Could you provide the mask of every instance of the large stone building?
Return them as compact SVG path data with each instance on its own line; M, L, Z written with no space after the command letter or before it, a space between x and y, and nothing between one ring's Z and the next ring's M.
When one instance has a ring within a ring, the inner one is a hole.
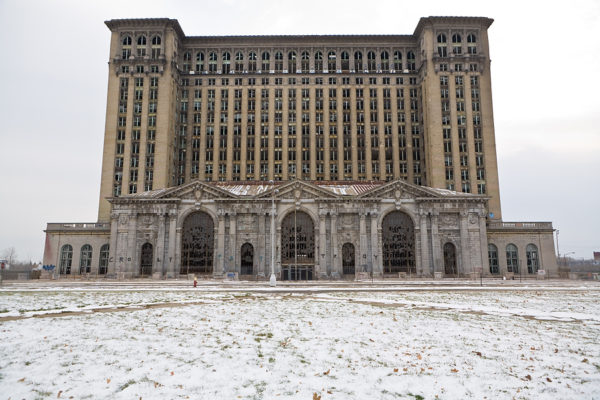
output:
M98 222L89 224L48 223L44 263L56 265L58 275L97 274L166 277L194 274L221 276L230 273L256 278L270 274L272 267L280 279L354 278L364 272L376 276L466 276L481 272L492 277L519 274L535 277L540 269L557 276L551 222L502 222L493 118L488 34L492 19L468 17L422 17L412 35L252 36L186 37L176 19L131 19L106 21L111 33L106 121Z

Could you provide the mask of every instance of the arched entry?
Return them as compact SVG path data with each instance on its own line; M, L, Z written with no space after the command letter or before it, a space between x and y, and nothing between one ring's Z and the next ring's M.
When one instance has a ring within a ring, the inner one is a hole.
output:
M396 274L400 272L411 273L416 273L415 254L415 242L414 225L412 220L407 214L400 211L393 211L384 217L382 222L383 260L384 273L392 274Z
M240 275L253 275L253 270L254 250L252 244L248 243L244 243L241 248L241 266Z
M343 274L355 274L355 246L351 243L345 243L342 248L342 258Z
M145 243L141 248L140 267L140 275L143 276L152 275L153 255L153 245L149 243Z
M213 270L214 232L214 226L212 218L207 214L203 212L195 212L186 218L183 225L182 238L182 254L180 274L211 274Z
M446 275L452 275L457 276L456 253L456 247L451 243L449 242L444 244L443 250L444 256L444 270Z
M303 212L299 212L295 210L283 219L281 227L281 256L282 280L313 280L315 259L314 258L315 247L314 238L314 225L312 220L309 215Z

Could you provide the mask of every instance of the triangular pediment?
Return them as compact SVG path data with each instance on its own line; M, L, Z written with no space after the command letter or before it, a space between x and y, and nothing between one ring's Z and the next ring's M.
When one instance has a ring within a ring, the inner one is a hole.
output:
M205 199L213 199L238 198L234 194L215 185L199 181L194 181L187 184L170 188L161 193L157 198L162 199L170 199L174 198L181 199L192 199L198 201Z
M306 181L295 180L279 185L275 184L273 187L262 193L256 196L256 198L270 198L274 197L278 199L296 199L296 200L309 198L328 199L336 199L340 197L331 191Z
M382 185L360 195L361 198L391 198L399 200L404 199L427 198L439 198L443 196L435 190L428 187L411 184L403 180L397 180Z

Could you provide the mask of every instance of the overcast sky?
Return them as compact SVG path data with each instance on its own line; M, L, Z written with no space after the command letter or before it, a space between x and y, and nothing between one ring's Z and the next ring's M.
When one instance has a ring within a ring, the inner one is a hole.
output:
M574 252L577 257L591 258L593 250L600 251L600 0L542 1L419 1L389 0L381 1L285 0L109 1L54 0L50 1L0 0L0 251L14 245L20 259L41 261L44 245L44 229L47 222L96 222L97 215L106 102L110 33L103 21L118 18L167 17L178 19L186 35L355 34L412 34L421 16L483 16L495 19L489 31L495 123L503 221L551 221L559 231L560 253Z

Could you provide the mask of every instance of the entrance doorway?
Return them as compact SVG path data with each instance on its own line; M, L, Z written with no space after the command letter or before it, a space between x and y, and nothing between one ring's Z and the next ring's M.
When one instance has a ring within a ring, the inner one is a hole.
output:
M448 242L444 246L443 250L444 254L444 263L445 275L450 275L457 276L456 255L456 249L454 244Z
M241 266L240 275L253 275L253 266L254 252L252 244L248 243L244 243L241 248Z
M152 274L153 254L153 247L151 243L146 243L141 247L140 268L140 276L148 276Z
M203 212L195 212L187 217L183 225L182 240L182 249L180 274L184 275L191 274L211 274L213 270L214 230L214 226L212 218L207 214Z
M314 273L314 266L315 262L314 255L315 250L314 233L314 225L310 216L303 212L295 211L289 214L283 219L281 229L281 252L282 280L312 280Z
M355 246L351 243L345 243L342 248L342 257L343 275L355 275Z

